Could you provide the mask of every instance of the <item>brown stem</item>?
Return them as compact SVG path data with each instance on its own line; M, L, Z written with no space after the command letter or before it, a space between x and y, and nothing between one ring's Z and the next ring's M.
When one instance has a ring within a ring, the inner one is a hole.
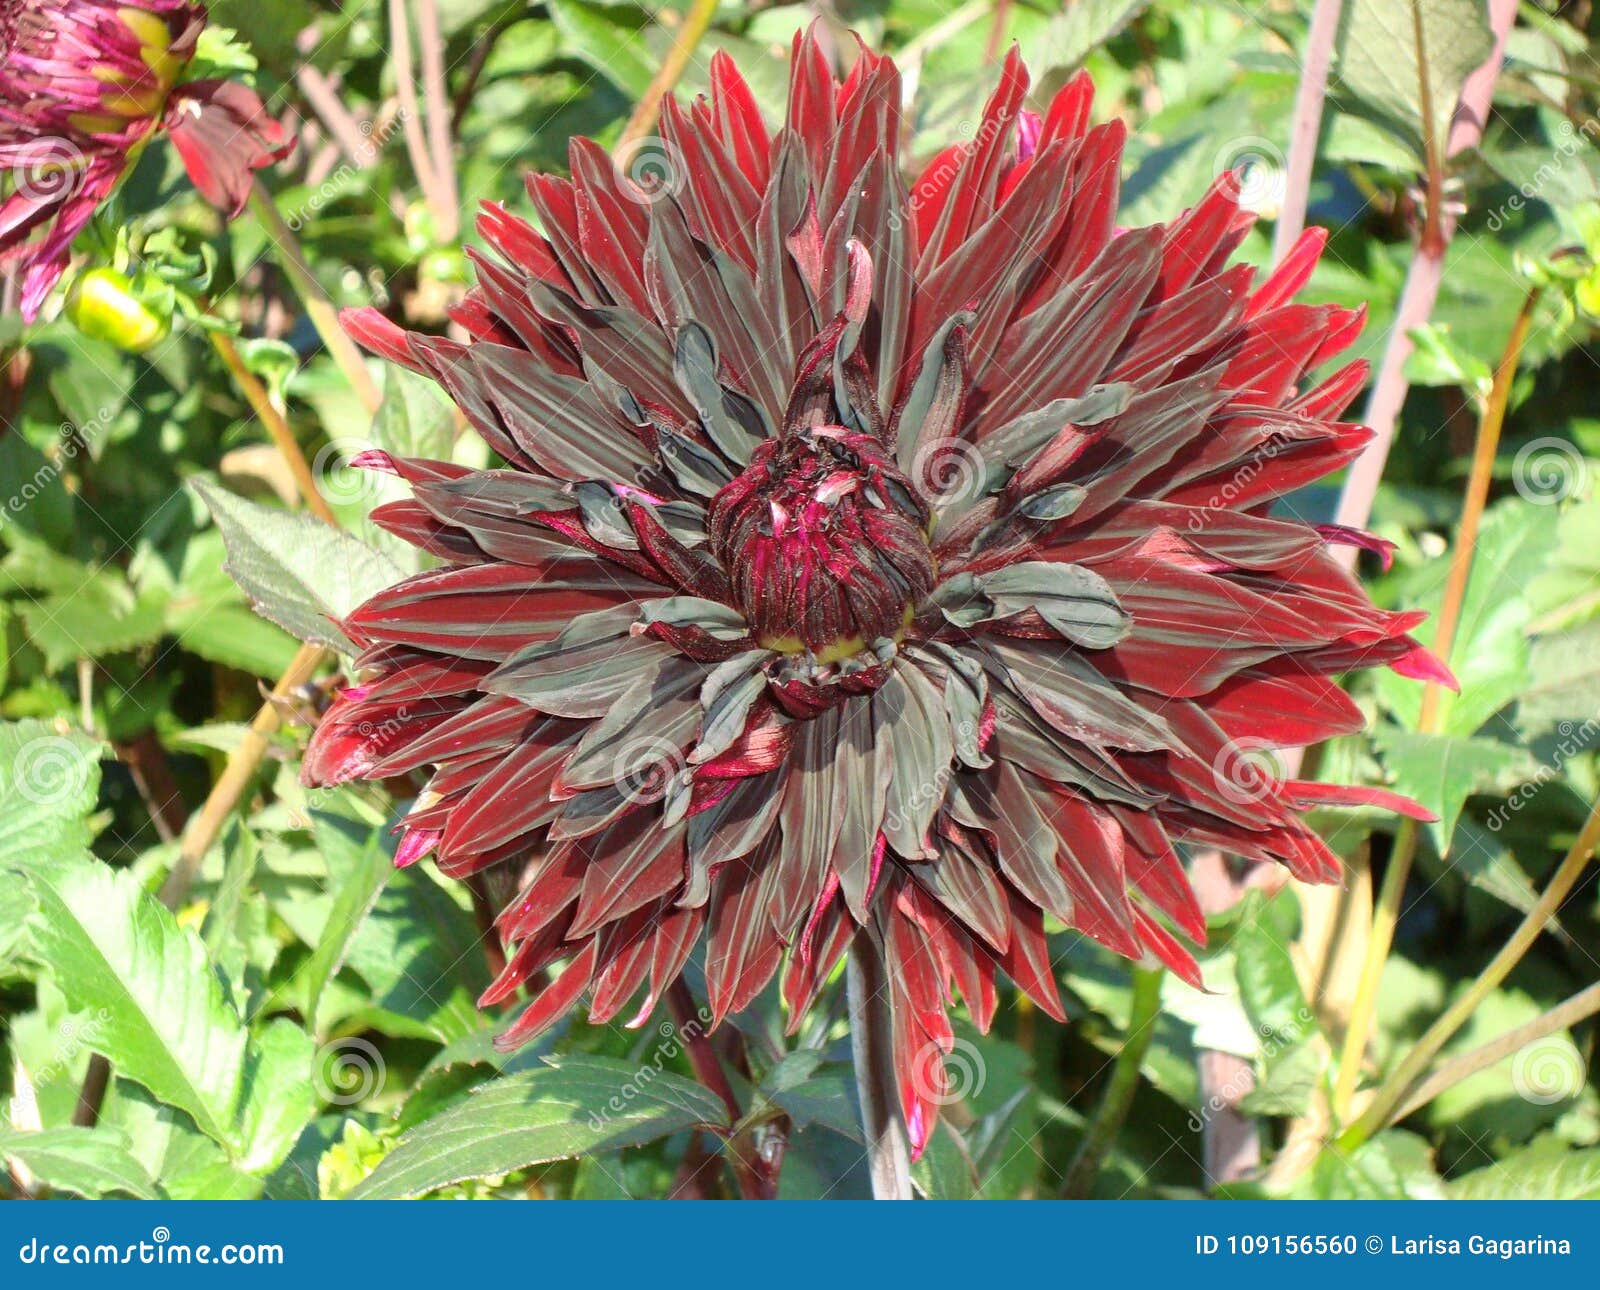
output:
M437 186L436 232L440 244L454 243L459 233L459 196L453 157L452 124L445 63L445 48L436 0L417 0L418 28L430 155L434 179Z
M993 15L985 47L984 61L991 64L998 58L1001 45L1003 41L1012 5L1012 0L995 0Z
M310 63L304 63L295 71L295 79L299 90L352 166L358 169L368 169L376 159L376 153L356 118L343 103L333 82Z
M698 1081L722 1101L726 1110L730 1127L738 1125L743 1116L743 1110L732 1088L722 1064L709 1040L699 1009L690 990L680 977L666 991L666 1001L676 1027L675 1034L682 1043L689 1063ZM729 1133L724 1139L728 1147L727 1156L743 1197L747 1199L767 1199L764 1182L759 1175L749 1154L733 1134Z
M159 894L167 908L176 909L183 904L198 868L254 776L281 722L279 703L312 678L327 654L320 645L303 644L277 683L269 700L262 705L247 732L228 759L223 772L184 835L177 860Z
M135 786L146 806L158 836L163 843L171 842L181 834L187 822L188 814L164 749L154 730L145 730L130 739L114 741L117 758L127 767Z
M219 330L209 330L208 334L216 351L231 374L237 386L266 429L293 476L299 494L312 513L327 524L337 527L339 522L319 491L313 474L284 416L272 402L266 389L255 375L250 372L231 337Z
M1396 1121L1403 1120L1458 1083L1501 1062L1530 1043L1570 1027L1600 1012L1600 981L1573 995L1545 1013L1443 1064L1419 1086L1393 1116Z

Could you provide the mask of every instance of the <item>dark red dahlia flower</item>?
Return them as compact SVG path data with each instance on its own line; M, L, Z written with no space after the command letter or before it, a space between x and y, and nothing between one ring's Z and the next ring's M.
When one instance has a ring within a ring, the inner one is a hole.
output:
M796 1023L854 936L875 937L888 960L901 1099L914 1144L931 1131L953 1038L946 1010L958 991L980 1028L992 1020L998 973L1059 1018L1046 919L1198 981L1184 938L1205 937L1178 846L1214 846L1329 882L1339 864L1297 815L1313 803L1411 804L1379 790L1333 788L1264 775L1249 753L1355 731L1362 718L1330 676L1371 665L1440 678L1442 668L1406 634L1420 616L1378 611L1327 548L1358 536L1268 514L1277 498L1351 460L1368 432L1337 417L1365 379L1359 363L1317 374L1358 332L1359 312L1293 303L1324 242L1312 232L1266 280L1228 260L1249 227L1230 174L1171 225L1116 228L1122 124L1090 125L1090 82L1080 76L1035 116L1020 60L1010 58L973 141L941 152L908 187L901 178L901 87L894 64L865 50L841 85L810 38L797 41L787 124L772 135L728 58L713 60L711 98L664 107L667 181L639 189L589 140L572 143L570 180L534 175L528 186L543 232L495 205L482 216L478 284L456 315L472 343L404 333L368 311L350 325L373 350L437 378L507 464L494 471L369 455L411 483L415 498L379 509L378 521L446 563L375 596L345 622L366 679L340 697L313 738L305 775L316 784L433 770L404 827L402 862L431 852L452 876L511 860L529 877L500 920L511 962L484 1002L539 988L503 1042L522 1043L588 996L590 1018L643 1020L701 940L713 1017L743 1009L778 970Z
M70 244L156 131L165 128L206 200L236 216L247 198L251 172L286 156L293 144L248 87L224 80L182 81L207 20L205 5L184 0L0 0L0 197L0 264L22 267L22 313L30 320L67 264Z

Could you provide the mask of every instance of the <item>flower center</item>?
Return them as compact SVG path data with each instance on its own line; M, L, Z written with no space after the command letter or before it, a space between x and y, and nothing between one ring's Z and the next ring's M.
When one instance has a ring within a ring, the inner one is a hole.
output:
M934 585L936 567L926 539L927 511L876 438L837 426L819 426L760 443L746 469L713 499L709 522L710 544L728 574L758 644L785 653L809 652L822 664L845 660L886 640L899 642L917 606Z

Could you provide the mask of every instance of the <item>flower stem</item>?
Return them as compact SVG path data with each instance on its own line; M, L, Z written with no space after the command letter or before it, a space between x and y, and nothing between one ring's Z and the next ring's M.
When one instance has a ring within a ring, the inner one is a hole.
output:
M216 351L234 379L235 383L265 427L288 467L303 501L311 512L327 524L337 527L338 521L319 491L309 465L283 415L272 402L265 388L245 364L231 336L219 330L209 330L208 334Z
M1070 1166L1061 1192L1064 1199L1086 1199L1102 1168L1105 1159L1129 1113L1139 1082L1142 1063L1154 1036L1160 1005L1163 971L1135 966L1132 970L1132 996L1129 1019L1122 1046L1100 1101L1077 1153Z
M1343 7L1343 0L1316 0L1307 39L1293 116L1285 196L1274 231L1273 262L1281 261L1296 242L1304 228L1309 189L1316 156L1330 67Z
M1490 1041L1441 1065L1416 1090L1394 1114L1395 1121L1404 1119L1458 1083L1501 1062L1530 1043L1567 1028L1600 1012L1600 981L1571 996L1534 1019L1505 1033Z
M662 98L677 84L686 69L693 54L709 27L717 7L717 0L695 0L683 20L672 47L624 127L616 145L619 149L649 135L658 120Z
M1501 356L1487 402L1480 417L1459 528L1438 616L1433 649L1442 660L1449 661L1471 573L1476 539L1487 500L1511 388L1539 296L1537 286L1526 295ZM1360 979L1344 1038L1333 1103L1336 1114L1346 1116L1355 1091L1374 1018L1378 988L1393 939L1419 835L1415 821L1402 820L1373 913ZM1416 729L1424 735L1435 733L1440 715L1441 687L1430 681L1424 688Z
M847 989L854 1065L874 1199L905 1200L912 1199L908 1135L901 1111L894 1067L891 988L882 944L871 928L860 930L850 944L847 969Z
M1362 421L1373 431L1373 438L1349 470L1337 508L1336 522L1350 527L1366 528L1409 386L1403 368L1414 347L1409 333L1429 322L1442 280L1445 252L1455 229L1456 217L1441 205L1437 210L1437 238L1422 238L1408 270L1404 288ZM1469 75L1463 87L1444 148L1446 159L1478 143L1486 123L1508 36L1517 14L1519 0L1490 0L1489 19L1497 41L1488 60ZM1341 547L1335 556L1348 568L1354 568L1357 552L1355 547Z
M257 179L251 190L250 205L275 248L278 259L302 303L303 307L329 353L369 412L377 411L382 396L357 347L340 325L335 307L317 280L305 258L294 233L283 219L270 195Z
M1361 1116L1335 1140L1338 1150L1351 1151L1390 1124L1395 1112L1410 1096L1432 1061L1490 993L1499 986L1533 945L1579 879L1600 838L1600 800L1597 800L1578 836L1542 894L1503 947L1454 1003L1435 1021L1382 1086Z

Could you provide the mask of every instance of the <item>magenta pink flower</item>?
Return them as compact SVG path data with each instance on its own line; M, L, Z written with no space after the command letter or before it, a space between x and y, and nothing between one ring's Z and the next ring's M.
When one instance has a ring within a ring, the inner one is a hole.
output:
M22 273L22 314L30 321L67 264L71 243L157 130L169 133L199 191L213 204L235 216L247 199L251 172L286 156L294 144L251 89L227 80L183 81L208 18L204 5L186 0L0 0L0 167L0 264Z

